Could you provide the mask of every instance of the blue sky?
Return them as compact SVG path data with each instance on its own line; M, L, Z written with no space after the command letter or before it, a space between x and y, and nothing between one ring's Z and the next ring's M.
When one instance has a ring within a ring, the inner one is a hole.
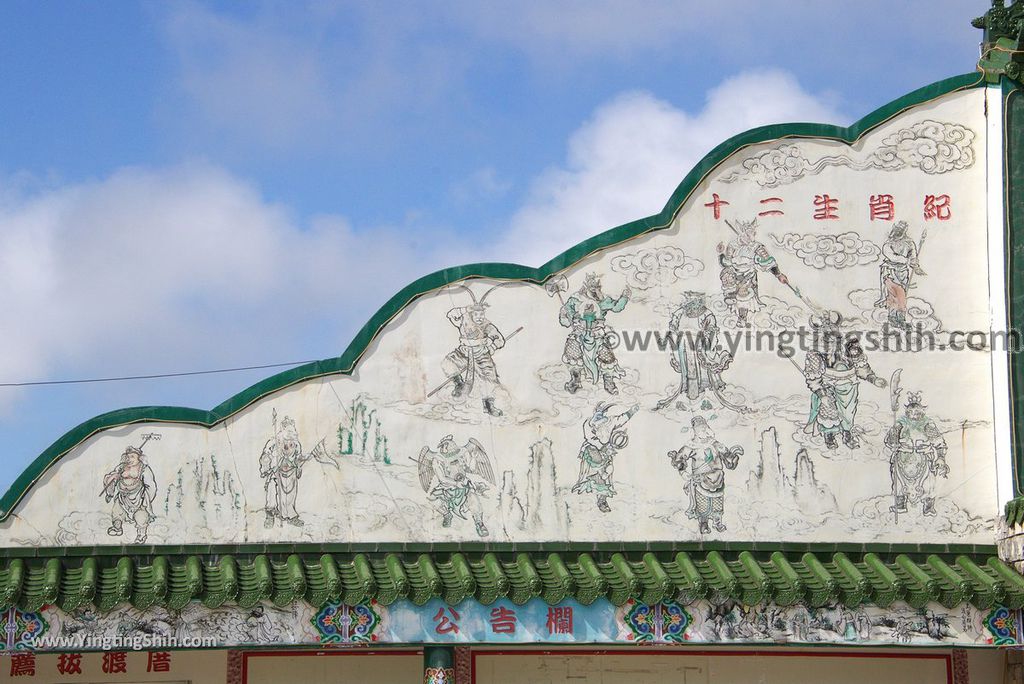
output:
M589 235L658 211L691 166L720 140L752 126L797 120L847 124L912 89L974 69L981 34L968 23L991 4L986 0L661 2L568 1L472 2L83 3L6 0L0 11L0 383L170 372L327 358L338 355L372 312L407 281L443 266L490 260L538 264ZM212 406L272 372L262 371L190 378L0 390L0 490L64 431L101 412L138 405Z

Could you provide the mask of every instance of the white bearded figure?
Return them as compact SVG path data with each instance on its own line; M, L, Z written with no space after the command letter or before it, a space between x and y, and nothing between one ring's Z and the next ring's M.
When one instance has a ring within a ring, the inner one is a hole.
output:
M913 275L925 275L919 264L918 247L908 235L908 224L904 221L896 222L882 248L882 263L880 267L880 295L874 306L886 308L888 312L887 321L891 326L901 329L909 329L908 312L908 293Z
M733 360L732 354L722 348L719 342L719 329L716 316L707 308L703 292L685 292L683 302L670 316L669 330L676 335L677 342L670 351L669 361L673 370L680 374L680 382L670 396L658 402L656 409L662 409L681 396L693 401L709 390L721 399L720 392L726 386L721 376Z
M259 459L260 476L265 480L266 508L265 527L273 527L277 518L291 526L301 527L305 523L300 519L296 506L298 482L302 475L304 464L311 459L338 469L337 462L327 453L324 440L320 441L312 451L303 453L294 419L286 416L277 424L276 409L273 413L274 429L274 436L267 441Z

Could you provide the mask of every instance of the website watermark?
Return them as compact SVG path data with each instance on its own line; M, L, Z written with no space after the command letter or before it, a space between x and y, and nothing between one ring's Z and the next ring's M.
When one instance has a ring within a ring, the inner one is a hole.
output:
M221 645L214 636L181 636L154 634L140 634L104 635L80 632L75 634L66 635L44 634L26 644L30 650L43 651L132 651L182 649L197 648L213 648Z
M684 330L643 329L607 330L602 339L608 347L620 352L637 353L678 351L681 347L722 349L734 357L740 352L770 352L784 358L793 358L799 352L819 352L828 349L856 350L863 353L876 352L933 352L958 351L1012 353L1024 353L1024 335L1018 330L966 330L936 331L919 327L906 329L825 331L811 327L780 330L750 328L714 331L688 329Z

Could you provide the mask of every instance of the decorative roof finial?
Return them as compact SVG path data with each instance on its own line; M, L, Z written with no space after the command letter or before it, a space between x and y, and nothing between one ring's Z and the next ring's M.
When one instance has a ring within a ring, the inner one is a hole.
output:
M1024 74L1024 47L1024 0L1013 0L1010 6L1005 6L1005 0L992 0L992 8L982 16L975 18L971 23L975 28L984 29L981 58L978 64L979 69L984 72L987 82L998 83L1001 74L1018 81Z

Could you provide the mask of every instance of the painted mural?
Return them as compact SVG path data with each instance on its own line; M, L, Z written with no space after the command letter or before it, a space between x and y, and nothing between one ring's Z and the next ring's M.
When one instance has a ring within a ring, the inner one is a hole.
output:
M387 606L374 602L352 606L334 602L316 609L301 601L284 608L266 602L250 608L231 607L209 608L195 601L180 610L157 607L141 610L125 605L101 616L88 606L66 613L50 606L34 614L14 610L0 616L0 627L7 622L18 627L11 650L57 650L138 649L156 640L175 645L231 646L407 643L534 643L539 642L644 644L719 643L782 643L803 644L977 646L1018 644L1020 613L999 606L981 611L966 603L953 610L934 603L916 609L900 602L883 609L876 607L745 605L731 601L719 603L700 601L686 605L671 600L652 605L631 600L618 608L603 600L587 606L568 599L554 607L537 598L520 605L502 598L488 606L470 600L453 607L436 598L421 607L404 600Z
M211 428L170 422L130 424L100 431L73 448L40 477L0 525L0 545L163 544L265 542L756 540L991 544L996 516L996 414L1007 409L1002 398L993 402L993 353L989 339L959 350L966 333L990 331L990 239L985 165L986 92L976 89L951 94L904 111L863 135L855 144L815 138L775 140L739 149L699 181L670 224L591 254L542 282L473 277L436 289L410 302L381 328L351 374L310 378L263 397ZM728 616L700 616L706 632Z

